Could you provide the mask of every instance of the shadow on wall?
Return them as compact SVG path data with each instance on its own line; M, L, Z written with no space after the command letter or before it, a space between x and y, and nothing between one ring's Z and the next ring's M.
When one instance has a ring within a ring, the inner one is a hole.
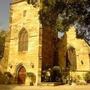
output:
M58 63L62 70L65 69L66 65L65 66L66 62L65 64L66 57L67 45L67 36L65 32L63 36L63 37L58 39L57 49L58 51Z
M59 39L58 44L58 63L61 69L61 70L63 77L62 77L64 81L65 79L66 84L69 79L70 81L70 72L72 72L76 70L76 52L75 48L71 45L68 45L67 41L67 37L66 32L63 37Z
M58 64L59 64L62 70L64 69L68 69L72 71L75 71L76 69L76 52L75 48L71 45L68 45L67 41L67 37L66 32L63 37L60 39L59 38L58 47L58 52L59 56L58 54L59 60Z
M0 58L1 60L4 54L5 41L6 32L4 31L0 31Z

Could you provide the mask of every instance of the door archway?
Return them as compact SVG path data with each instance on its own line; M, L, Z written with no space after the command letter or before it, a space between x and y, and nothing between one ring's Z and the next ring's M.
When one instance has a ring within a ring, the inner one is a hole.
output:
M25 67L21 65L21 66L18 67L17 74L17 80L18 84L25 84L26 75L26 71Z

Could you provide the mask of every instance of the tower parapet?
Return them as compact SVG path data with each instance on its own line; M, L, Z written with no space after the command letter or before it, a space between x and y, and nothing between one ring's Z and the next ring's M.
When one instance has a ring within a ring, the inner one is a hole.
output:
M40 0L12 0L11 4L14 4L25 1L29 4L36 5L40 3Z

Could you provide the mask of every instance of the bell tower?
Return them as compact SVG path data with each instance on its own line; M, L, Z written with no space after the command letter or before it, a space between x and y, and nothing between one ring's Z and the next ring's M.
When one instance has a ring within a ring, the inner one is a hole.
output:
M13 4L25 1L29 4L33 4L33 5L41 3L40 2L40 0L12 0L11 4L12 3Z
M39 13L40 9L40 0L12 0L10 7L9 27L9 33L7 36L5 47L5 57L6 65L7 65L5 70L8 72L9 72L17 78L20 78L16 81L19 83L24 84L30 84L29 75L33 74L35 78L34 85L37 85L41 83L41 73L46 67L48 65L51 67L53 67L54 49L55 44L54 41L54 37L55 39L56 35L54 35L54 32L50 26L43 26L40 22L40 17ZM19 74L22 73L23 73L23 77L22 79L22 75ZM18 80L21 80L21 82L18 82Z
M26 84L29 82L30 85L30 81L29 78L28 78L30 73L34 73L33 74L35 77L34 85L36 85L41 82L40 77L41 79L41 68L39 64L39 45L40 47L39 43L40 23L39 17L39 13L38 13L40 9L39 4L39 0L12 0L11 4L10 5L10 9L9 26L9 33L8 40L6 42L6 46L5 48L9 51L7 52L5 51L6 54L4 55L7 55L7 67L6 71L10 72L11 74L20 79L23 81L18 83ZM24 78L20 78L23 77L18 74L20 74L20 70L23 71L23 68L24 68ZM25 77L26 75L27 73L27 77ZM22 68L20 67L24 67ZM18 82L18 80L16 81Z

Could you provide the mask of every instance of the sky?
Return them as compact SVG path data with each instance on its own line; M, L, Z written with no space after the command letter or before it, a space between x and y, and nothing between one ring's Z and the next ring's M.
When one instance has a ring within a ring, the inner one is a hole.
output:
M9 13L10 1L12 0L0 0L0 29L8 30L6 29L8 29L9 21Z

